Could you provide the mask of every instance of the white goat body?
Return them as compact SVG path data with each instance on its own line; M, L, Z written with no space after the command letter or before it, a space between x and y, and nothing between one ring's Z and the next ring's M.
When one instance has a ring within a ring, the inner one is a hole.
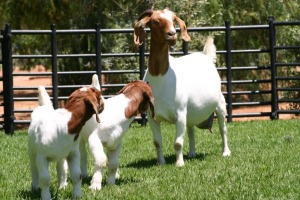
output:
M207 119L214 111L221 98L220 93L220 79L214 65L208 57L201 53L195 53L179 58L169 57L170 65L166 74L162 76L151 76L147 70L144 80L149 82L151 86L153 94L155 98L155 117L157 121L167 121L171 123L177 123L179 116L177 110L173 109L175 108L187 109L182 117L187 119L185 124L189 127L198 125ZM194 65L201 62L202 66Z
M176 14L168 9L163 10L148 10L142 13L135 25L134 38L136 44L142 44L145 38L145 34L144 27L148 26L151 31L150 51L148 68L144 80L150 83L155 101L155 120L150 116L148 117L150 126L152 130L157 153L158 163L165 164L165 161L162 150L162 140L160 128L160 122L165 121L176 124L176 134L174 147L176 154L176 166L184 166L183 151L184 132L187 130L189 138L190 149L189 156L194 158L195 154L194 133L194 126L209 128L212 114L216 112L218 118L219 126L223 142L223 156L230 156L230 151L227 144L227 132L225 123L226 105L224 97L221 91L221 83L219 75L215 67L216 51L212 38L208 38L206 45L204 49L205 54L201 53L195 53L178 58L169 57L168 47L176 43L177 37L173 22L177 22L180 26L182 38L186 41L190 40L185 24Z
M80 144L81 162L81 166L82 174L84 177L88 176L87 167L87 152L85 147L85 143L88 142L92 156L95 162L95 171L92 179L90 188L94 190L101 190L102 175L105 165L108 160L108 175L107 184L114 184L115 180L118 176L119 155L121 150L122 141L123 137L136 115L147 110L149 106L154 113L153 106L154 103L150 86L146 83L142 81L133 81L125 86L117 95L107 99L105 99L105 107L103 112L99 116L101 122L99 125L93 117L87 121L80 134L82 137ZM107 157L104 151L105 147L107 150ZM94 82L95 78L93 76L93 85L97 82Z
M77 90L71 94L65 107L60 109L54 110L49 96L44 87L40 86L38 90L39 92L39 106L35 108L31 115L31 122L28 131L28 149L30 161L30 165L32 180L32 190L37 192L39 185L41 188L41 195L42 199L51 199L50 189L50 176L48 166L51 161L56 162L57 173L59 184L59 188L64 188L67 184L67 172L68 167L66 161L67 160L70 169L70 173L73 185L73 197L77 198L82 195L81 188L81 174L80 167L79 144L79 131L84 124L86 120L90 118L95 113L100 113L103 109L103 103L101 100L101 94L99 90L90 88L82 88ZM84 108L80 106L91 104L91 106Z

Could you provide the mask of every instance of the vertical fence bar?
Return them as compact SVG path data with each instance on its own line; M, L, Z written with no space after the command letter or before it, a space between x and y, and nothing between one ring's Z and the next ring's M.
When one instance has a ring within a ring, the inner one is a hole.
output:
M226 39L226 63L227 71L226 69L227 85L226 83L227 89L227 120L228 122L232 122L232 68L232 63L231 44L231 30L230 28L231 24L229 20L227 20L225 21L226 33L225 31Z
M183 40L182 41L182 50L184 55L187 55L188 53L188 42L187 42ZM187 26L188 26L187 22L186 25Z
M276 62L276 55L275 44L276 46L275 37L275 30L274 23L274 18L273 16L269 16L268 19L269 29L270 55L271 74L271 78L272 90L271 88L272 93L271 102L272 100L271 111L271 120L276 119L278 118L277 114L278 106L277 84L277 80L276 79L277 75Z
M143 80L145 72L145 42L143 42L143 44L139 46L139 73L140 71L139 77L140 75L140 80ZM142 118L140 123L141 123L142 126L145 126L147 121L146 118L146 112L142 112L141 114L141 118Z
M143 80L145 72L145 42L143 42L142 45L139 46L139 67L140 75L139 73L140 79L141 80Z
M5 27L3 38L2 54L3 58L2 57L3 65L3 84L4 106L4 129L6 134L13 134L14 132L14 111L13 90L13 75L12 54L12 39L11 26L8 24L6 24Z
M182 50L184 55L187 55L188 53L188 42L187 42L183 40L182 45Z
M101 88L102 84L102 80L101 76L102 72L101 57L101 38L100 29L100 25L98 22L96 25L96 34L95 38L96 42L95 43L96 47L95 45L96 55L96 73L97 73L100 85Z
M56 30L56 26L57 25L53 24L51 26L51 51L52 59L51 57L52 69L52 89L53 101L53 105L54 109L57 109L58 107L58 85L57 60L57 45Z

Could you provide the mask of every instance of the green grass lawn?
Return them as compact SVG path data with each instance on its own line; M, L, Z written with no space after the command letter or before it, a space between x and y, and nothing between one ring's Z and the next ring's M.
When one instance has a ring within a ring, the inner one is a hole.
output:
M164 150L167 163L164 167L156 165L156 155L152 139L152 134L149 126L143 127L134 123L124 137L122 152L120 158L120 178L115 186L109 186L105 184L107 176L103 180L103 188L99 191L93 192L88 188L90 179L84 180L82 185L83 193L82 199L191 199L294 199L300 199L300 120L277 120L271 121L236 122L227 124L229 144L232 153L231 157L222 157L221 140L216 122L214 126L214 135L205 130L196 129L196 158L191 159L185 158L185 166L181 168L175 167L175 157L173 146L175 126L167 124L162 125ZM33 194L30 190L30 181L29 160L27 154L27 131L18 131L12 136L7 136L1 131L0 136L0 199L40 199L40 193ZM70 199L72 195L72 185L70 181L66 190L57 190L57 181L54 164L51 164L51 188L52 196L57 199ZM186 136L184 153L186 157L188 150L188 139ZM90 157L89 162L89 173L93 173L93 163Z

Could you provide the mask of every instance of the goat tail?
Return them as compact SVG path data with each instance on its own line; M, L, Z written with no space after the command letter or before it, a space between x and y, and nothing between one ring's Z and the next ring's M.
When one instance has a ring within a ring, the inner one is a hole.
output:
M44 86L39 86L38 89L38 102L39 106L50 105L52 106L52 101L51 103L50 97L47 92Z
M216 63L216 57L217 59L216 52L216 46L214 44L214 38L212 36L208 36L207 39L206 43L203 50L203 53L208 56L212 59L213 63Z
M90 86L94 87L100 91L101 91L100 83L99 82L98 75L96 74L94 74L92 78L92 85Z

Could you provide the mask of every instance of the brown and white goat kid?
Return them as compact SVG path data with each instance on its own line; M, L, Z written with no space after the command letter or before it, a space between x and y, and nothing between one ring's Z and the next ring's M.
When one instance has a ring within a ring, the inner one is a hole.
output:
M129 83L120 90L117 95L114 96L105 100L105 109L99 116L101 122L99 125L93 117L87 121L80 134L81 134L82 138L80 142L81 168L83 176L88 176L87 167L87 152L85 146L86 141L89 145L90 151L95 163L95 171L92 179L90 188L94 190L100 190L104 168L108 160L108 175L107 184L115 184L115 179L118 178L119 156L121 149L123 137L136 115L147 110L149 106L153 116L154 114L154 107L153 109L154 101L151 89L149 85L142 81L134 81ZM98 78L94 74L92 86L99 87ZM105 146L107 150L107 157L104 151Z
M205 54L199 52L177 58L175 58L169 55L169 46L173 46L176 43L177 37L175 26L177 22L181 30L181 37L186 41L190 40L185 23L173 12L168 9L162 10L148 10L142 13L135 25L134 30L134 40L137 45L143 44L146 36L145 27L149 27L151 31L150 51L148 69L145 75L144 80L150 83L155 101L155 120L150 116L148 117L150 126L152 130L159 164L165 164L162 148L162 139L161 135L160 122L165 121L172 123L176 125L176 134L174 147L176 154L176 166L184 166L183 151L184 134L187 129L190 147L189 156L195 157L194 131L194 127L205 128L210 128L213 118L213 113L216 112L219 124L219 128L223 142L223 156L230 156L230 151L227 144L227 131L225 122L226 106L225 99L221 91L221 81L214 62L216 55L216 50L211 37L207 42L205 50Z
M36 191L40 186L42 199L51 199L50 186L50 176L48 166L51 161L56 162L56 166L59 183L59 188L64 188L67 184L67 177L66 172L67 168L66 159L70 170L70 174L73 185L73 197L76 198L81 197L81 174L80 167L79 144L79 134L86 121L91 118L94 114L97 114L95 121L99 122L98 114L103 111L103 99L99 90L91 87L86 87L78 89L70 95L64 108L54 110L49 96L44 87L40 86L38 89L39 95L39 106L35 108L31 115L31 122L28 131L28 146L30 162L30 166L32 179L32 190Z

